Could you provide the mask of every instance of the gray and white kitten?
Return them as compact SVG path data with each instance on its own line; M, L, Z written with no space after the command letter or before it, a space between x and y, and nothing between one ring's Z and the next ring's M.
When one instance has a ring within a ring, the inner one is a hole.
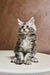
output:
M15 56L12 61L13 62L17 64L24 64L22 63L27 64L29 64L27 65L31 64L32 60L34 62L38 62L38 61L34 56L36 52L36 27L34 23L34 17L32 17L29 21L25 22L20 21L22 20L17 19L18 21L19 27L19 31L18 40L16 44L15 51L14 49L15 55Z

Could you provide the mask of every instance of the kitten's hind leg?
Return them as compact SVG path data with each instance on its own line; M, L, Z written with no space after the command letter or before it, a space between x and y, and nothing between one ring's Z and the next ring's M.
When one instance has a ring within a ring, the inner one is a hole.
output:
M38 63L38 59L36 57L32 57L31 60L32 62L37 63Z
M17 62L17 58L14 56L15 57L11 58L11 63L13 63Z
M15 57L11 59L11 62L17 64L22 64L24 59L23 53L21 52L17 52L17 54L18 55L14 56Z

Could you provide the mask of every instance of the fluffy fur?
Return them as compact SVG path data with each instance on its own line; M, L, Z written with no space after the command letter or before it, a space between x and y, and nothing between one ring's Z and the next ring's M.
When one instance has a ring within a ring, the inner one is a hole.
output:
M23 64L21 63L27 64L31 64L31 61L35 62L39 62L38 61L34 56L36 52L36 27L34 23L34 17L32 17L29 21L25 22L20 21L22 20L17 19L18 21L19 27L19 31L18 40L16 44L15 51L14 49L15 56L12 61L13 62L17 64Z

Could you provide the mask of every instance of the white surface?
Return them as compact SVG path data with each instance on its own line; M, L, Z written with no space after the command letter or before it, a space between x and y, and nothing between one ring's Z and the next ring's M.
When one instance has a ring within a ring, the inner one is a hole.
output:
M14 55L13 51L0 51L0 75L5 75L3 74L8 75L12 75L10 74L15 75L23 75L21 74L28 75L26 74L35 75L33 74L38 75L50 75L50 55L45 54L41 53L37 53L36 56L39 62L38 63L34 63L31 65L23 65L25 64L21 65L17 65L13 63L9 62L11 61L10 57L13 56L14 56Z

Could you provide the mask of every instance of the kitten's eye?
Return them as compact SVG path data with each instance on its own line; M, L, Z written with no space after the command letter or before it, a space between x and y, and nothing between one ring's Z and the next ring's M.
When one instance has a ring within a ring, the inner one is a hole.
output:
M24 26L21 27L24 28Z
M27 28L29 27L28 25Z

